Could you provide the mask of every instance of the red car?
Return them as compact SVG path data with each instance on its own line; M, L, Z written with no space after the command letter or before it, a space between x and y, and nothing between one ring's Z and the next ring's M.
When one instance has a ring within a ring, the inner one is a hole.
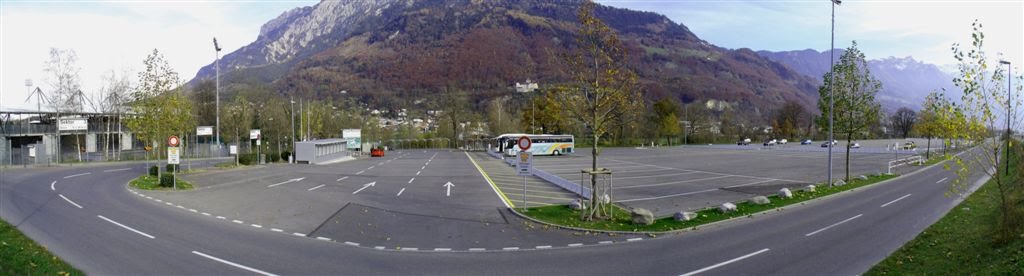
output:
M383 157L384 155L384 150L380 148L372 148L370 154L371 152L371 157Z

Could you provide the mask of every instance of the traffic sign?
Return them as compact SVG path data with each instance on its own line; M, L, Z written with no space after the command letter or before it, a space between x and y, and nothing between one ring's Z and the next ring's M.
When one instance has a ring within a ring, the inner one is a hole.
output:
M173 135L169 137L167 141L169 147L176 147L179 145L180 141L180 140L177 136Z
M250 139L253 140L259 139L260 133L261 135L261 130L259 129L251 129L250 132Z
M532 142L529 137L525 136L521 136L517 141L517 144L521 151L525 151L531 148Z
M180 162L180 152L179 147L173 146L172 147L168 147L168 164L179 164Z
M532 152L522 151L517 154L517 158L516 169L517 176L529 176L533 175L532 172L532 163L533 157Z

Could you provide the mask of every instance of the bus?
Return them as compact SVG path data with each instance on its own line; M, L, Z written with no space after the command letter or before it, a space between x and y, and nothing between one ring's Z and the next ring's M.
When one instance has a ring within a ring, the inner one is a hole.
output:
M538 134L503 134L494 138L495 152L500 152L507 156L515 156L520 150L516 143L519 137L525 136L529 137L532 143L528 151L536 155L555 155L570 154L574 152L574 137L570 135Z

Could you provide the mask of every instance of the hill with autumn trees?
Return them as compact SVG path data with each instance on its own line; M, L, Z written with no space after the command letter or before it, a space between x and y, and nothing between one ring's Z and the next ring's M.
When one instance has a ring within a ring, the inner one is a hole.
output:
M426 1L369 0L365 1L326 1L286 12L263 26L256 41L224 56L221 62L222 85L261 85L283 94L311 98L334 98L349 97L379 108L400 108L435 97L445 86L465 90L481 110L487 99L515 93L512 84L530 79L544 86L569 81L562 57L575 46L574 33L578 27L577 16L581 1L482 1L478 0ZM595 14L616 31L630 53L628 63L638 74L644 95L649 99L674 98L686 103L716 100L732 111L752 115L766 115L788 100L815 111L817 81L748 49L727 49L715 46L697 37L684 26L662 15L598 5ZM191 83L213 78L213 64L202 68Z

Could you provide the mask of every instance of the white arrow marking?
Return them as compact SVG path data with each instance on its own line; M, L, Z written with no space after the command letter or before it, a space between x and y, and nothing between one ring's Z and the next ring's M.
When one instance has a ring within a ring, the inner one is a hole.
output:
M269 188L285 184L295 182L301 181L306 177L301 177L303 178L297 178L288 180L280 183L274 184L267 186Z
M356 194L361 191L369 187L374 186L376 182L372 182L364 184L362 188L358 189L351 194Z
M448 182L442 186L446 187L446 196L450 196L450 192L452 187L455 186L450 182Z

